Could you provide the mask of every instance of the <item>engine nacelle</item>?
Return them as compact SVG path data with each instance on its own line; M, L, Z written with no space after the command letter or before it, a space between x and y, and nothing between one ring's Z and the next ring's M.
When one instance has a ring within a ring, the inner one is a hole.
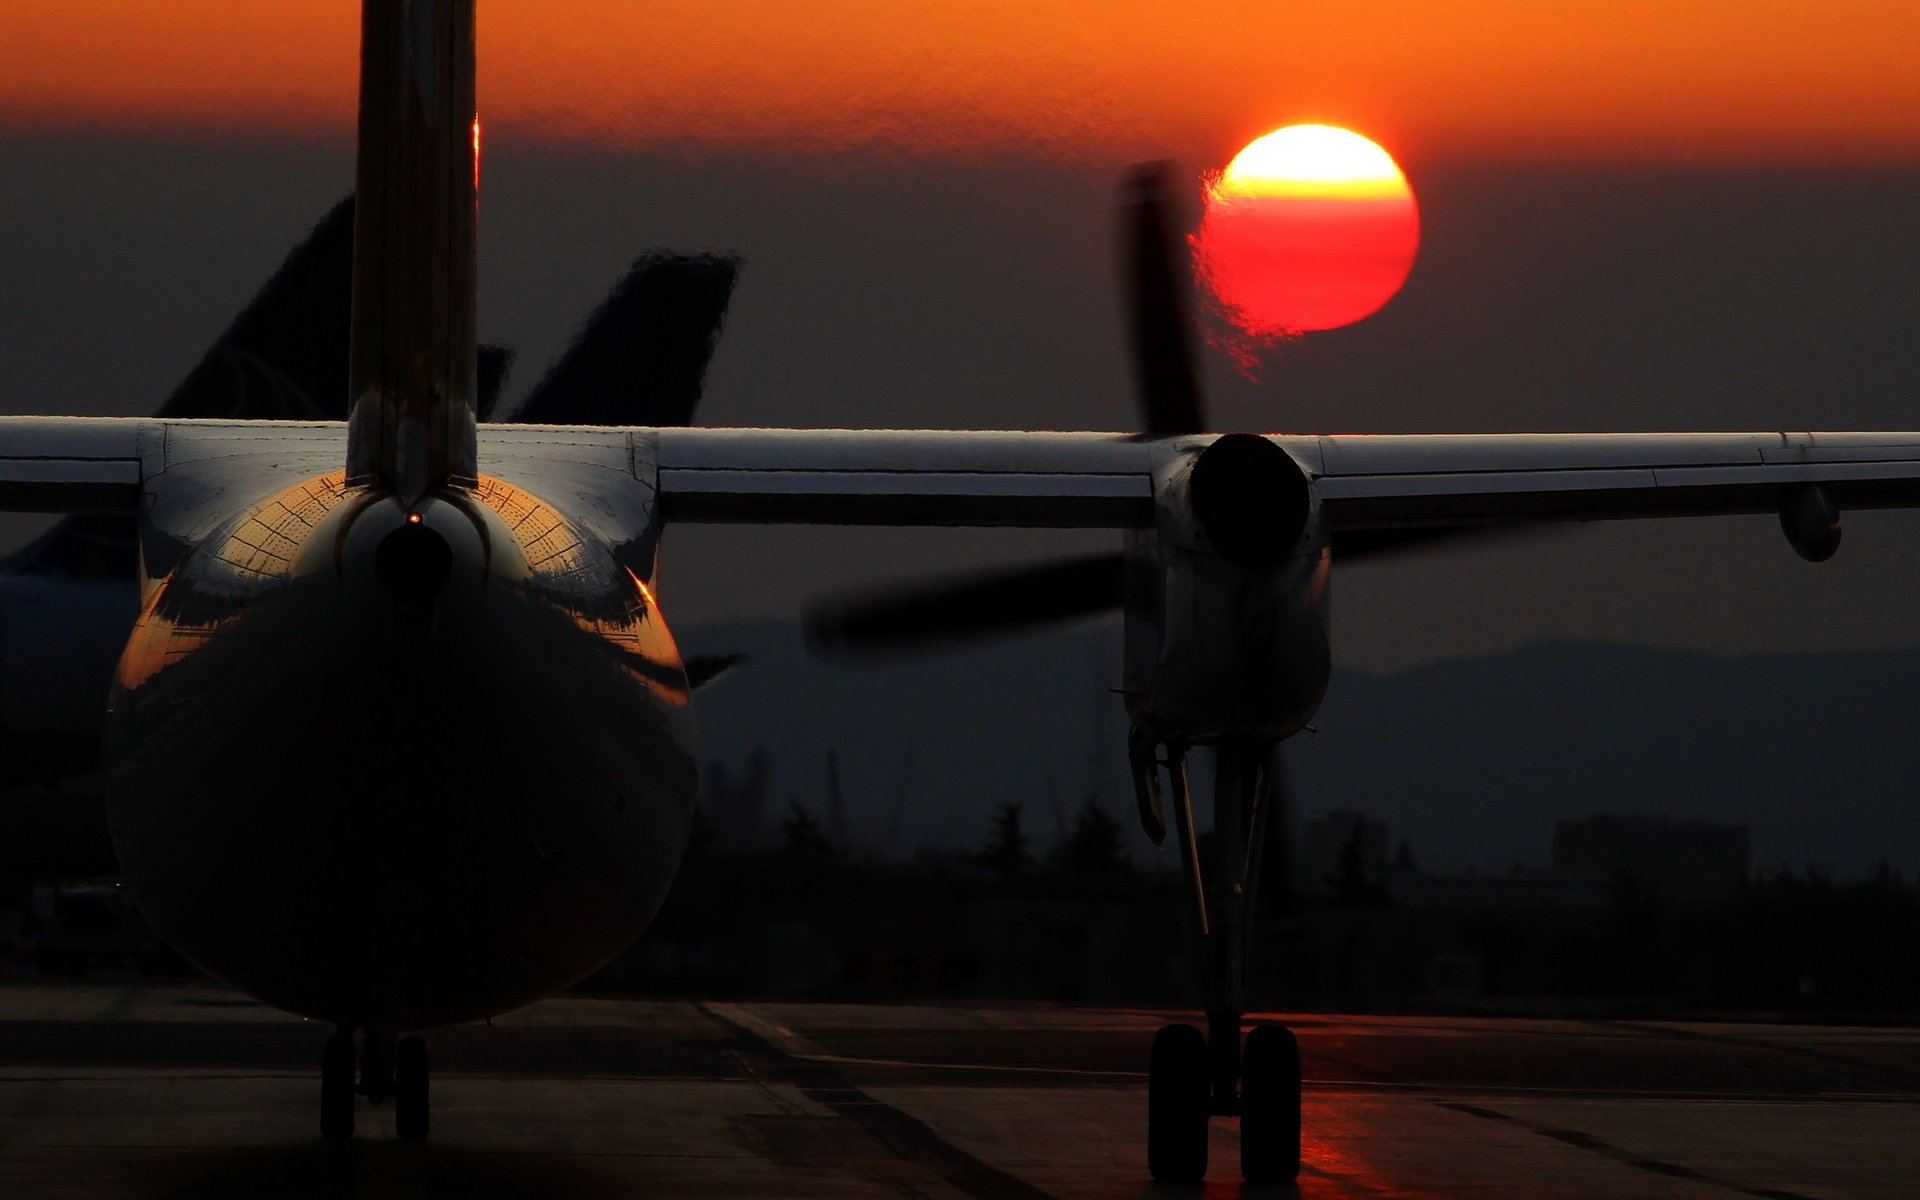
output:
M1808 562L1824 562L1835 554L1841 542L1843 529L1840 511L1830 492L1824 487L1816 484L1795 489L1783 498L1779 515L1783 532L1798 555Z
M1267 438L1250 434L1230 434L1220 437L1193 458L1186 479L1186 507L1211 549L1223 557L1248 565L1271 565L1297 551L1316 508L1311 480L1291 455Z
M1325 692L1331 668L1327 620L1328 538L1310 477L1286 450L1264 436L1225 435L1201 451L1172 458L1156 475L1156 528L1129 536L1126 622L1127 702L1136 727L1158 742L1274 741L1294 733L1310 720Z

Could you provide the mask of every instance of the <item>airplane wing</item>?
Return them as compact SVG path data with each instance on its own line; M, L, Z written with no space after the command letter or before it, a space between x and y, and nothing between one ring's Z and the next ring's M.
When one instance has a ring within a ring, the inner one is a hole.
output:
M1817 562L1839 546L1838 508L1920 505L1920 433L1716 433L1710 434L1406 435L1274 436L1304 474L1321 509L1334 562L1354 562L1425 544L1537 523L1753 512L1779 515L1794 550ZM1156 524L1156 487L1215 440L1209 435L1154 437L1120 434L823 431L690 429L637 431L655 463L659 510L667 522L1150 528ZM833 654L905 647L1088 615L1123 603L1126 555L1118 548L1110 554L1038 563L824 599L809 606L805 625L815 646Z
M1637 517L1776 512L1791 488L1822 484L1843 508L1920 505L1920 433L1535 434L1274 436L1306 470L1334 531L1436 527L1486 522L1599 520ZM1145 527L1151 525L1153 475L1181 453L1207 445L1208 436L1147 439L1129 434L679 429L636 431L655 447L660 503L669 522Z
M139 418L0 417L0 510L13 512L133 514L138 510L144 475L141 450L156 435L163 438L165 422Z
M505 452L537 456L567 445L569 432L597 441L624 434L632 444L635 476L655 487L668 522L714 523L1143 528L1152 525L1154 474L1210 437L1147 438L1119 433L642 428L625 429L495 425L487 427L487 444ZM1775 512L1790 489L1820 484L1842 508L1920 506L1920 433L1779 433L1274 436L1307 472L1336 532L1518 521L1581 521L1642 517ZM146 479L168 468L170 444L191 436L252 454L334 440L343 427L334 422L180 422L149 418L4 417L0 419L0 510L27 512L135 512Z
M655 464L662 513L670 523L762 523L1130 528L1152 524L1154 445L1126 434L1015 432L810 430L682 428L635 431Z
M1783 495L1795 487L1823 485L1842 508L1905 506L1920 503L1920 434L1912 433L1780 433L1650 434L1351 435L1316 438L1320 459L1307 467L1336 530L1515 520L1543 521L1778 512Z

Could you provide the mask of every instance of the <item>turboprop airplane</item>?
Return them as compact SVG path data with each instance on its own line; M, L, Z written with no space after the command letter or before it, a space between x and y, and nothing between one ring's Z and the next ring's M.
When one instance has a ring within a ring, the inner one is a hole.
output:
M0 880L69 880L111 875L116 866L99 795L102 701L140 606L137 522L126 516L68 515L30 543L0 559L0 756L11 768L0 790ZM731 256L649 251L634 262L508 418L520 422L688 424L693 418L739 265ZM340 419L346 416L352 272L353 199L337 202L294 249L157 410L162 418ZM494 409L515 355L505 346L479 346L476 412L483 419Z
M352 1134L359 1087L394 1099L399 1136L422 1139L430 1126L425 1028L494 1016L564 988L615 955L648 924L676 874L696 806L690 681L654 587L662 530L676 521L1109 528L1122 535L1119 555L961 585L893 618L928 628L1123 603L1133 767L1149 832L1177 831L1208 943L1207 1030L1174 1023L1153 1040L1147 1103L1148 1169L1160 1179L1202 1176L1211 1114L1239 1113L1244 1176L1289 1179L1299 1170L1299 1068L1292 1034L1277 1024L1241 1034L1240 959L1264 820L1259 775L1272 747L1308 722L1329 681L1328 581L1343 556L1493 525L1748 512L1779 519L1793 549L1816 561L1837 549L1843 507L1920 505L1920 433L1330 436L1203 432L1164 170L1137 171L1127 196L1129 283L1146 430L1109 433L741 429L479 424L476 412L474 0L364 0L348 421L344 423L20 417L0 419L0 509L129 515L138 519L142 604L106 706L104 748L107 814L123 877L155 929L191 960L255 998L335 1027L321 1055L320 1128L328 1139ZM1212 847L1203 861L1183 763L1196 745L1217 754Z

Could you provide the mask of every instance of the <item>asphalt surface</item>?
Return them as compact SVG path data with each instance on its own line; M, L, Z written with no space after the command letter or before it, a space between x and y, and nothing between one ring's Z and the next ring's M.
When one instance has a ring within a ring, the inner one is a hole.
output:
M1200 1195L1147 1183L1143 1149L1145 1049L1156 1025L1180 1014L1076 1008L813 1005L557 999L496 1023L434 1033L433 1136L422 1146L395 1141L390 1108L361 1107L356 1140L332 1147L317 1138L317 1062L325 1030L214 989L19 986L0 989L0 1198L137 1197L845 1197L1089 1198ZM1307 1074L1305 1168L1297 1189L1240 1187L1234 1122L1216 1120L1207 1195L1335 1197L1756 1197L1777 1200L1920 1196L1920 1029L1322 1016L1293 1017Z

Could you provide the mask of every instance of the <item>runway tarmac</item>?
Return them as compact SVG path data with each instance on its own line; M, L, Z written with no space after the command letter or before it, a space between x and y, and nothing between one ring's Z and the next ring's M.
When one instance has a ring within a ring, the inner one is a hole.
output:
M356 1142L333 1148L317 1139L317 1066L324 1030L211 988L0 987L0 1197L15 1200L115 1197L548 1197L964 1197L1021 1200L1198 1195L1147 1183L1143 1150L1145 1053L1153 1028L1175 1014L1078 1008L708 1003L558 999L483 1026L434 1033L433 1136L419 1147L394 1141L390 1109L361 1108ZM1298 1189L1245 1189L1243 1194L1314 1197L1752 1197L1781 1200L1920 1196L1920 1030L1314 1015L1295 1018L1307 1078L1305 1168ZM1241 1195L1234 1123L1216 1120L1207 1196Z

